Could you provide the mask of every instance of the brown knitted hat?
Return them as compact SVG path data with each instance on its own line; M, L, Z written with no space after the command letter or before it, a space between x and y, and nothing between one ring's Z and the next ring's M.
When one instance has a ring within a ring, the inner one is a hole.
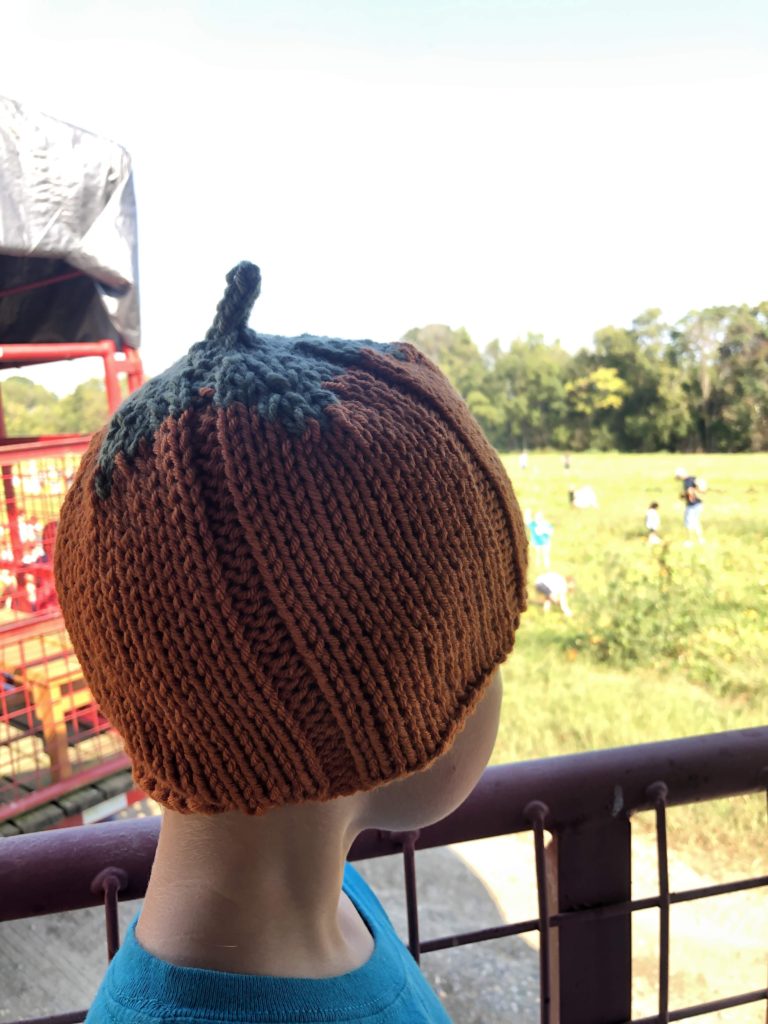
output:
M124 739L138 785L160 802L178 811L260 813L272 806L329 798L369 789L427 766L449 747L480 697L490 673L510 652L526 598L526 539L520 511L502 464L458 394L435 365L410 344L257 335L245 325L260 287L259 268L244 262L228 274L228 288L210 332L185 357L130 396L92 441L62 508L55 563L59 599L72 641L94 695Z

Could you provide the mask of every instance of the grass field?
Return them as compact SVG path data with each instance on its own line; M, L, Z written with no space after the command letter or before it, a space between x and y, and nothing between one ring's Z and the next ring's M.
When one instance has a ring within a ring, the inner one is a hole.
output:
M502 456L522 508L542 512L555 527L552 543L552 569L575 578L571 620L554 608L547 614L533 602L523 619L514 651L504 666L505 697L495 763L761 725L768 720L768 454L700 455L587 453L574 455L566 472L559 453L532 453L523 472L514 453ZM751 797L690 810L690 844L706 852L724 841L740 861L749 831L765 827L765 801ZM675 470L679 465L707 480L703 520L706 545L687 547ZM664 544L652 548L645 540L644 513L652 500L659 501ZM590 483L597 493L599 509L578 510L569 506L567 488ZM531 561L529 584L540 570Z

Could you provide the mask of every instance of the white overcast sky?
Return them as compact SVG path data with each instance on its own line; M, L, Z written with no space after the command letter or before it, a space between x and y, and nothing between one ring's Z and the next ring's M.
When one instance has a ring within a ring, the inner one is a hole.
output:
M120 142L133 157L138 203L144 364L153 374L178 357L207 330L229 266L246 257L262 266L263 289L250 323L256 330L390 340L431 321L466 327L480 346L535 331L574 350L606 323L626 325L645 308L658 305L671 321L700 306L768 299L768 1L760 0L486 0L346 0L201 0L195 3L0 0L0 93ZM55 375L56 390L63 391L85 368Z

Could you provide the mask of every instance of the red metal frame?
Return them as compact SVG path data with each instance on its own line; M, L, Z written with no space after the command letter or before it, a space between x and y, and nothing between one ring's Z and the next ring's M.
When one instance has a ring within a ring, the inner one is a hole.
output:
M73 653L55 597L52 576L52 545L59 508L78 461L90 442L90 436L68 435L22 438L7 438L0 392L0 473L2 480L0 511L0 567L4 575L1 615L12 619L0 625L0 834L91 820L102 806L106 815L119 799L128 803L141 795L127 780L127 763L119 739L97 710ZM0 366L20 366L95 356L103 359L108 413L113 413L123 399L119 377L126 376L129 394L144 382L140 355L130 348L120 352L112 340L64 345L56 342L0 345ZM117 775L123 788L119 794L114 789Z
M128 348L121 351L112 339L104 339L96 342L82 343L58 343L48 342L3 344L0 348L0 365L17 366L32 365L88 357L98 357L103 358L108 409L110 414L116 410L122 400L118 376L122 373L127 375L129 392L140 386L143 380L143 372L139 355L136 350Z

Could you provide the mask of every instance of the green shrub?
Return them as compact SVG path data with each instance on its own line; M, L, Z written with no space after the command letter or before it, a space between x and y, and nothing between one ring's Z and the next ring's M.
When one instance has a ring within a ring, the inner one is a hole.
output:
M574 623L575 631L564 637L564 645L589 654L596 661L624 668L658 664L668 659L678 659L684 655L693 635L701 628L711 604L711 572L693 554L673 552L666 544L648 548L647 557L642 559L630 558L618 553L609 553L603 561L601 586L585 594L582 602L583 612Z

